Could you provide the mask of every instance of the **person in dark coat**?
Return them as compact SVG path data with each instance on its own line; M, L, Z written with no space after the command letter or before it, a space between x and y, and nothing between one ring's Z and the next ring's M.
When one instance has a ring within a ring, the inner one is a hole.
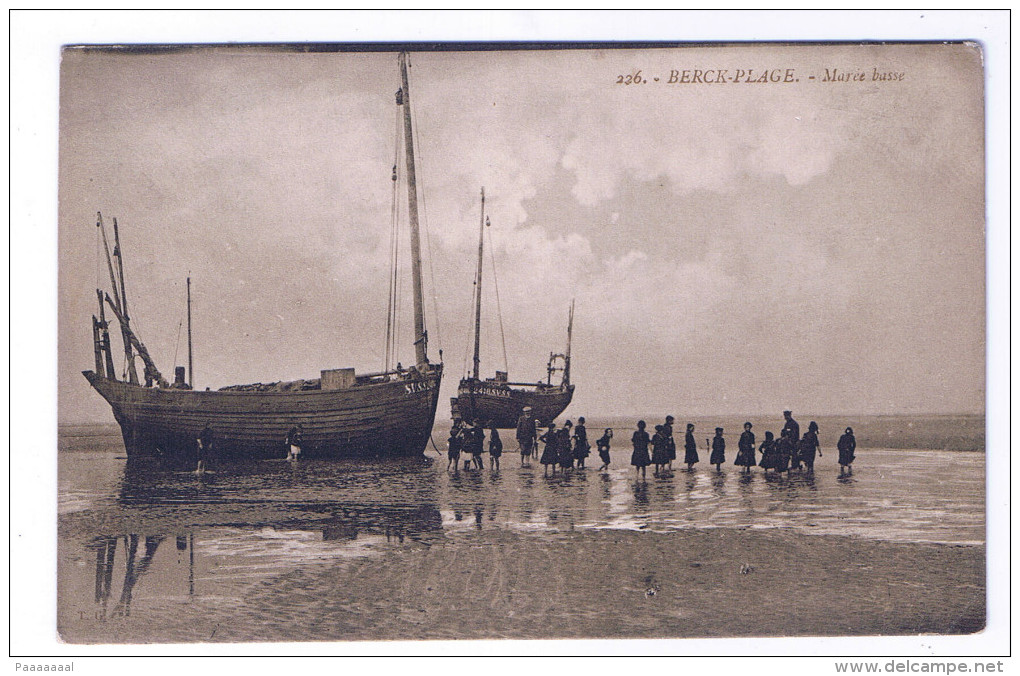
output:
M482 455L484 451L484 445L485 437L483 429L479 421L475 421L465 432L465 450L472 455L471 462L474 467L479 470L483 469Z
M496 427L492 423L490 430L489 443L490 465L490 469L499 471L500 460L503 446Z
M787 410L783 412L785 423L782 432L786 432L792 446L790 462L791 469L800 469L799 448L800 435L799 424L792 417L792 411Z
M716 465L717 471L721 471L721 464L725 462L725 440L723 437L723 428L717 427L715 430L715 436L712 441L712 452L710 458L710 464Z
M855 458L856 441L852 427L847 427L844 434L840 438L837 444L839 456L838 461L840 465L840 476L844 476L844 472L852 475L852 464Z
M738 453L735 459L735 464L744 467L743 473L750 473L752 466L756 465L755 452L755 436L751 430L753 426L751 422L744 422L744 429L738 442Z
M517 424L516 437L521 450L521 463L524 464L525 460L529 462L533 453L537 455L536 451L537 431L536 422L533 416L531 407L524 407L521 415L519 416Z
M697 450L697 445L694 436L695 425L688 422L685 437L685 462L688 467L688 471L693 470L693 466L699 461L699 456Z
M809 472L813 471L816 452L820 458L822 456L818 436L819 429L816 422L810 421L808 430L799 442L798 449L800 458Z
M544 465L545 471L545 475L548 475L549 466L552 465L554 475L556 471L556 465L558 461L558 433L554 422L550 422L547 431L539 437L539 441L546 444L539 462Z
M646 478L646 468L651 462L648 450L648 446L650 441L649 436L645 429L646 425L645 421L640 420L637 425L637 429L632 436L632 440L633 450L630 464L636 468L636 474L639 470L643 479Z
M580 417L577 424L574 429L573 437L574 441L574 457L578 468L584 468L586 459L590 453L590 445L587 439L585 421L585 417Z
M450 435L448 439L448 459L447 472L453 466L455 474L459 472L459 460L464 440L463 441L462 429L459 423L455 423L451 429Z
M784 428L781 433L781 437L775 444L775 451L777 459L775 468L777 472L789 472L791 459L794 451L794 446L790 439L789 430Z
M597 441L598 454L603 463L600 468L600 471L608 469L610 462L610 448L611 440L613 436L613 432L611 428L606 428L602 437L600 437Z
M673 462L676 458L676 445L673 436L673 429L674 417L670 415L666 417L663 427L663 432L666 437L667 443L667 450L669 459L668 464L668 468L672 473L673 467Z
M215 435L213 430L210 425L206 425L200 433L196 441L197 447L197 466L195 472L197 474L204 474L207 460L211 457L214 449Z
M655 465L654 476L660 476L664 467L669 463L669 457L667 440L663 430L663 425L656 425L654 434L651 441L652 447L652 453L651 462Z
M557 450L560 467L564 469L572 468L574 463L574 456L571 443L571 432L573 425L571 421L567 420L562 428L558 431Z
M770 468L774 470L779 466L778 457L776 451L776 443L772 431L766 431L764 440L758 449L762 455L759 465L767 473Z

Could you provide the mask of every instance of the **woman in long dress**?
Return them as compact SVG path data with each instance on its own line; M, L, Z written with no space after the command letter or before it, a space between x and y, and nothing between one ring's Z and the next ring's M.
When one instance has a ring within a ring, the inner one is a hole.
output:
M743 431L738 443L738 453L734 461L736 465L744 467L743 473L750 473L750 468L756 464L755 455L755 437L752 431L752 424L749 422L745 422Z
M715 436L712 441L712 452L710 458L710 463L716 466L717 472L721 470L721 466L725 461L725 440L723 437L723 428L718 426L715 430Z
M794 447L789 434L788 430L784 429L781 433L781 437L775 444L777 463L775 468L777 472L789 472L791 467L791 459L793 455Z
M556 471L556 465L558 461L558 434L555 423L551 422L546 432L539 437L539 441L545 443L540 462L544 465L546 477L551 464L554 475Z
M758 449L762 455L759 465L767 473L769 469L775 470L779 464L776 452L774 434L770 431L766 431L764 440Z
M632 440L633 450L631 460L631 465L636 467L636 475L639 470L643 479L646 478L646 468L651 462L648 451L649 436L645 429L646 425L645 421L640 420L637 425L638 429L632 434Z
M816 452L820 458L822 456L818 436L819 429L816 422L811 421L808 430L801 439L799 445L799 456L808 471L812 473L814 464Z
M856 441L852 427L847 427L844 434L840 438L837 444L837 448L839 453L840 476L844 476L844 472L852 475L852 464L855 458Z
M695 424L687 423L685 439L685 457L684 461L688 467L688 471L693 470L693 465L700 461L697 449L697 444L694 437Z
M560 468L565 469L572 468L574 463L574 456L571 443L571 429L573 425L571 421L567 420L563 428L558 431L558 439L557 443Z
M669 461L668 443L666 435L664 433L662 425L656 425L655 432L651 442L653 451L652 452L651 462L655 465L654 476L659 476Z
M584 417L580 417L577 424L574 429L573 437L574 441L574 457L578 468L584 468L586 459L590 453L590 445L587 439L587 435Z

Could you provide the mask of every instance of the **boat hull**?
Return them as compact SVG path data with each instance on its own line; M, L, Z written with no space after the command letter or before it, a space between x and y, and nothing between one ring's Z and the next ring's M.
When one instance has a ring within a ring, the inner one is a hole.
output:
M443 365L435 365L424 375L356 385L341 390L308 390L284 392L210 391L144 387L101 377L90 371L82 372L93 387L108 401L120 426L128 455L150 455L194 457L197 453L196 437L208 424L214 430L214 457L254 459L285 458L288 450L285 441L289 430L300 423L303 436L302 457L320 458L421 456L431 436L438 400Z
M532 414L542 426L547 425L563 412L571 402L574 389L573 385L548 386L532 389L515 388L503 383L470 379L461 380L458 390L455 417L467 420L478 420L501 429L516 428L518 420L525 406L531 406Z

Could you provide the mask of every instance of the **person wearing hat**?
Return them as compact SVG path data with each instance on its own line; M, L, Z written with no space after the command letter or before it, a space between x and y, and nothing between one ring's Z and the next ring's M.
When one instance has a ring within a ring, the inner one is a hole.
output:
M587 435L585 423L585 419L582 415L578 420L573 432L574 446L573 456L578 468L584 468L586 459L590 453L590 445L587 439Z
M786 432L792 446L791 459L791 469L800 469L800 461L798 452L800 437L799 424L792 417L792 411L786 409L783 413L785 419L785 423L783 429Z
M738 442L738 453L735 459L735 464L744 467L743 473L750 473L751 467L757 464L755 458L755 436L751 430L753 426L751 422L744 422L744 430Z
M712 450L710 458L710 464L716 464L717 472L721 471L721 464L725 462L725 440L723 437L723 428L718 426L715 430L715 436L712 441Z
M668 469L671 473L673 469L673 462L676 458L676 445L673 436L673 426L674 418L672 415L668 415L663 426L663 433L666 438L668 458Z
M800 441L798 447L798 455L808 471L813 472L816 450L819 457L822 455L818 438L819 427L815 421L810 421L808 430Z
M537 438L537 433L536 422L532 415L532 408L526 405L518 419L517 425L516 436L521 452L521 464L523 465L526 459L530 464L530 459L535 450Z
M844 434L840 438L837 444L837 448L839 453L840 476L844 476L844 471L848 474L852 474L852 463L855 458L856 441L852 427L847 427Z
M558 433L554 422L550 422L547 431L539 437L539 441L546 443L539 463L544 464L545 473L547 477L550 464L555 475L556 471L556 465L558 461L558 453L557 449L558 437Z
M688 471L692 471L694 466L699 460L699 456L697 450L697 444L694 437L695 424L688 423L686 428L685 441L685 462L688 467Z
M632 436L632 440L633 450L630 464L636 468L636 475L639 470L643 479L646 479L646 466L651 463L648 451L648 447L650 440L649 436L645 429L647 425L643 419L637 422L637 429Z

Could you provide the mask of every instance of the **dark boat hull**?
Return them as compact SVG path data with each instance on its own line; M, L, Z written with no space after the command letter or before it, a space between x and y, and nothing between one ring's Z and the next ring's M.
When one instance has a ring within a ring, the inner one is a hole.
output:
M365 383L339 390L307 390L286 392L200 391L166 388L147 388L98 376L92 371L82 372L94 388L109 402L122 431L128 455L194 456L197 451L196 439L207 424L214 430L214 457L255 459L284 458L287 454L285 440L290 429L299 424L303 427L302 457L316 458L421 456L430 438L438 402L442 365L436 365L425 375L414 379L397 377L389 381Z
M468 378L460 382L456 404L456 417L468 420L478 420L501 429L516 428L518 420L525 406L532 407L532 414L542 426L546 426L560 415L571 402L574 389L574 385L545 386L528 389L516 388L504 383L477 380Z

